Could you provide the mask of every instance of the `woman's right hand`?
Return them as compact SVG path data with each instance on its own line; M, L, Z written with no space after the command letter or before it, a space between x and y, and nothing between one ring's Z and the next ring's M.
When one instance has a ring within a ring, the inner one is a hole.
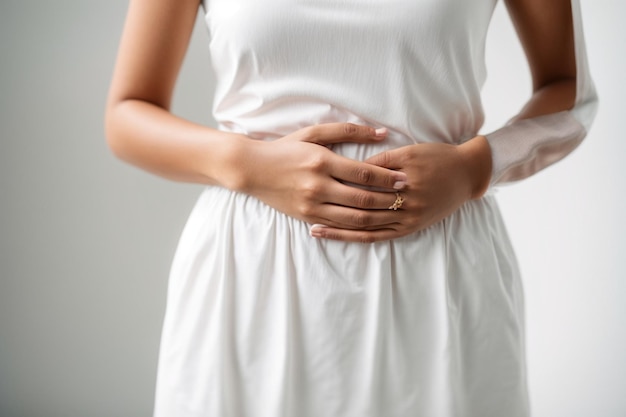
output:
M309 223L351 229L361 229L380 228L388 225L388 208L395 199L394 191L404 189L407 179L404 173L357 161L335 154L326 146L342 142L365 143L378 143L386 138L388 131L349 123L327 123L304 128L275 141L246 140L230 142L239 148L228 154L237 160L223 161L228 172L222 172L222 184L228 188L251 195L285 214ZM351 186L344 183L389 190L383 192Z

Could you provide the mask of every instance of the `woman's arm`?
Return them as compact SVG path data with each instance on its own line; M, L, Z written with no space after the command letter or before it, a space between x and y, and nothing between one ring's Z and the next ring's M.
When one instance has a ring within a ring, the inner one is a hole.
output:
M184 120L171 114L169 110L174 87L189 41L199 6L198 0L131 0L111 86L106 113L106 132L109 145L117 156L139 167L171 179L217 185L256 196L278 210L311 223L324 223L346 228L367 227L381 227L387 224L387 219L379 213L366 209L387 207L389 194L373 192L344 185L341 181L386 188L390 190L404 188L406 174L337 156L323 145L341 142L371 143L384 140L387 132L340 122L306 128L273 142L252 140L242 135L223 132Z
M555 0L548 2L537 0L506 0L506 4L528 60L533 82L533 95L517 116L506 126L486 136L492 151L493 159L492 184L519 180L527 177L563 158L579 145L585 136L595 115L597 104L597 97L588 69L578 0Z
M514 120L529 118L571 109L574 105L576 94L576 68L573 27L571 12L571 0L554 0L548 3L536 0L506 0L506 5L526 55L531 73L533 86L533 94L530 100Z
M160 1L134 0L130 3L108 98L105 127L109 146L116 156L130 163L157 174L171 179L212 184L219 183L217 172L220 161L224 161L228 153L229 135L179 118L169 113L174 86L190 39L198 9L198 0ZM220 180L228 182L224 177Z

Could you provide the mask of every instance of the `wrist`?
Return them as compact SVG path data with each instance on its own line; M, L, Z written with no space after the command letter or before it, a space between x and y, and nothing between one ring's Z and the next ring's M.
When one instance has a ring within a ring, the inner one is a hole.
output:
M471 187L470 199L476 199L482 197L489 187L492 171L492 158L490 145L486 138L482 135L478 135L457 147L460 152L464 161L464 165Z
M210 150L205 154L210 155L211 162L205 164L207 171L207 175L215 179L218 185L233 191L241 192L245 192L249 186L250 178L249 172L254 159L251 155L251 149L259 141L253 140L244 135L225 132L221 132L224 136L220 142L220 146Z

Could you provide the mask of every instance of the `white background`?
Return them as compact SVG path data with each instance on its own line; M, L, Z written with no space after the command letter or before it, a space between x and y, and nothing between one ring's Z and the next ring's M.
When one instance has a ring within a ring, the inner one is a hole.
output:
M113 159L105 145L102 122L104 102L125 13L126 1L85 2L76 0L38 1L3 0L0 4L0 417L147 416L151 414L157 353L169 266L179 234L200 187L174 183L151 176ZM626 120L622 98L626 96L625 2L617 0L582 0L582 6L591 67L600 95L600 111L590 136L569 158L528 180L500 190L498 195L522 268L526 290L529 374L534 417L626 417L626 253L626 227L621 215L626 212L626 170L622 167L626 149L621 126ZM505 12L499 4L491 29L488 48L489 80L485 88L486 133L500 126L519 108L529 93L527 68ZM177 89L175 113L208 124L212 83L207 52L207 33L199 21Z

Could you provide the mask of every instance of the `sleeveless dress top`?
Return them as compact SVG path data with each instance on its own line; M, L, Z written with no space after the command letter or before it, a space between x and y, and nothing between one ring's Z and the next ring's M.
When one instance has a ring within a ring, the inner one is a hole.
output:
M205 187L185 226L171 269L158 369L155 417L529 417L524 344L523 294L517 263L492 193L468 202L444 220L424 230L390 241L365 244L311 239L309 225L277 211L254 198L217 187ZM381 144L335 144L332 151L360 161L387 149L428 142L458 144L475 136L484 122L480 94L485 77L484 49L486 33L497 0L205 0L202 4L210 36L210 53L217 81L213 111L220 129L245 134L257 140L274 140L306 126L330 122L350 122L389 129L389 137ZM577 67L577 97L574 109L509 124L487 136L494 157L492 185L522 179L563 158L582 141L594 117L597 100L587 67L578 0L571 0Z

